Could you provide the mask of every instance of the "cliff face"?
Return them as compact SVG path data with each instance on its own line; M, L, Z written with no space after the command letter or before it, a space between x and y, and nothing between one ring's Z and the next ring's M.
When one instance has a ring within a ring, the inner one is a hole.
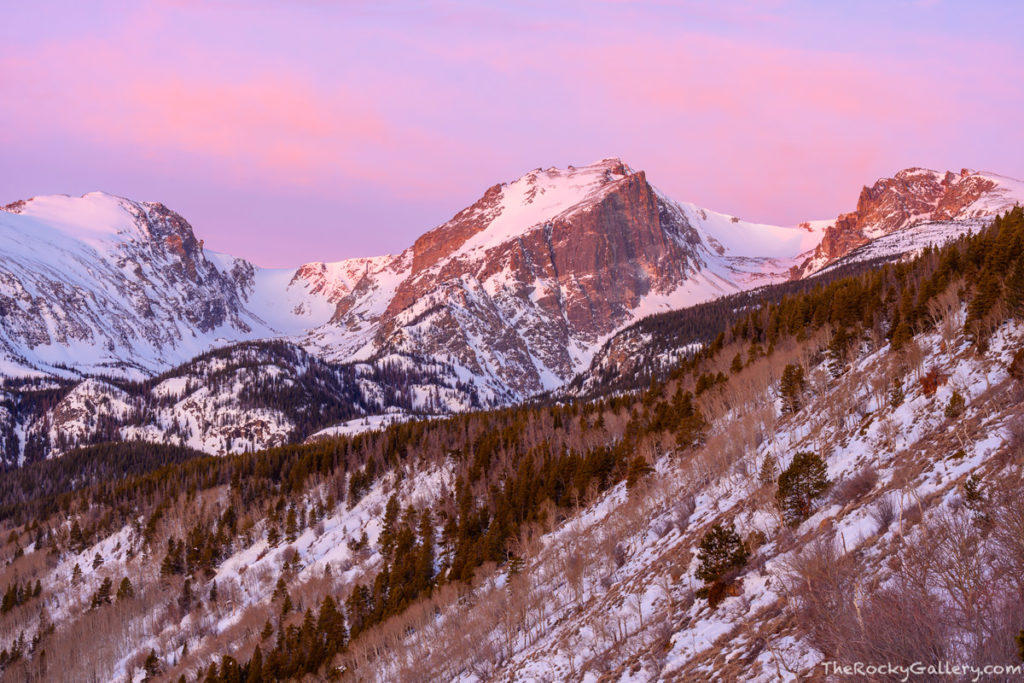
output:
M491 187L478 202L417 240L406 257L411 264L382 317L374 342L380 352L394 351L444 357L484 377L490 375L516 393L528 394L567 380L578 368L577 357L628 319L646 294L672 292L701 266L700 238L679 212L671 211L648 183L644 172L634 172L616 159L579 169L535 171L514 183ZM560 194L571 194L571 202L559 199L552 214L537 206ZM501 221L519 223L516 230L502 228Z
M940 221L954 221L991 216L1011 208L1019 196L996 177L964 169L958 174L951 172L942 173L920 168L910 168L898 172L894 177L881 179L870 187L864 187L859 196L856 210L839 216L825 231L822 239L812 256L793 272L795 277L804 277L874 239L920 223Z

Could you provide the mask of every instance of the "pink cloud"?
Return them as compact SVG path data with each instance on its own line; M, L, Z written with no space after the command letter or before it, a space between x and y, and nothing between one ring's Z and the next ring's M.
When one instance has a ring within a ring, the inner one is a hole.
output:
M22 93L0 112L0 129L23 140L27 132L44 139L59 132L157 159L168 153L189 155L214 163L240 185L262 180L280 185L343 191L346 180L383 184L394 182L394 169L388 161L397 153L419 152L424 167L443 150L459 147L447 140L415 127L394 125L365 91L339 82L320 87L292 68L254 69L240 77L214 66L204 69L143 56L135 60L124 59L124 49L115 49L105 42L84 41L71 45L51 45L30 60L7 58L0 60L0 86L7 92ZM439 186L428 177L395 189L408 194L436 192ZM217 65L216 53L193 56L193 62Z

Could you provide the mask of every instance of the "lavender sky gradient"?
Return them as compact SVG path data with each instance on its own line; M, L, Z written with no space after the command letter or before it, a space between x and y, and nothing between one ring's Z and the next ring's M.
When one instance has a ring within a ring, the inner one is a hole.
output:
M860 187L909 165L958 170L962 165L1024 178L1023 8L1013 2L679 2L581 1L496 3L279 0L122 2L36 1L5 4L0 31L0 204L33 195L103 190L137 199L161 201L185 215L208 246L272 267L398 251L478 197L492 183L513 179L535 167L578 165L618 155L673 197L750 219L788 225L853 209Z

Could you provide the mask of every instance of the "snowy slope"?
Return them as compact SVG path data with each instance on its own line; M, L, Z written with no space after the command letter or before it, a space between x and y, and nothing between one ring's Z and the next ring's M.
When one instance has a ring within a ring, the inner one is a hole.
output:
M140 378L229 340L251 336L267 329L243 308L233 281L202 256L202 249L185 220L158 204L142 204L100 193L91 193L80 198L44 197L14 204L0 212L0 310L4 315L0 334L0 352L11 375L37 372L67 374L59 366L69 366L85 372L107 372Z
M677 206L684 212L689 222L703 234L707 242L718 255L734 257L791 259L812 250L819 243L827 221L814 221L791 227L748 222L735 217L708 210L689 203L677 202Z
M615 184L634 172L617 159L606 159L580 168L570 166L566 169L550 168L543 170L538 168L501 187L500 198L496 207L490 207L494 215L482 230L468 240L453 254L457 257L482 252L514 239L540 225L550 223L577 212L590 210Z
M460 681L612 680L647 681L706 680L797 681L820 675L823 655L792 617L799 604L794 574L819 541L833 543L838 555L864 569L857 577L857 602L866 602L870 589L890 586L908 549L951 530L972 534L971 512L963 504L963 483L972 472L998 478L1010 456L1008 424L1017 412L1000 397L1009 388L1005 366L1021 341L1022 328L1014 323L999 330L990 353L978 358L961 337L949 344L937 333L919 339L923 367L935 368L946 380L933 396L923 393L913 376L905 381L906 400L896 407L871 389L871 379L888 376L892 355L887 345L864 353L840 380L818 381L806 408L789 418L780 415L772 393L753 392L715 427L706 448L687 458L666 455L657 459L650 483L634 493L619 485L538 540L531 560L513 580L498 573L475 585L470 595L423 619L404 640L400 656L377 659L373 680L410 680L425 674ZM819 451L823 446L833 487L812 516L792 531L782 524L771 490L754 475L771 456L782 469L796 450ZM716 522L734 526L744 539L760 538L734 592L715 609L693 594L702 585L695 577L700 537ZM954 390L964 395L969 408L956 431L942 412ZM954 606L961 584L940 580L928 587L932 598ZM941 553L933 572L963 571L952 553ZM739 436L744 419L756 425L748 440ZM824 363L809 372L817 378L830 373ZM738 439L744 446L724 456L731 439ZM846 489L841 484L866 476L864 484ZM445 653L436 652L435 642L449 643Z

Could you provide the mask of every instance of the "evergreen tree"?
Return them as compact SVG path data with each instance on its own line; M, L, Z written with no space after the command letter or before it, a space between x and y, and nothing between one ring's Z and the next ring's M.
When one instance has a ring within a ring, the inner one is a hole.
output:
M276 601L283 598L287 592L287 587L283 576L280 576L275 585L274 591L272 595L272 600Z
M344 649L348 641L348 637L343 616L338 609L335 601L332 596L328 594L323 599L320 606L316 630L323 636L325 648L325 657L330 657Z
M774 455L769 454L765 456L760 469L758 477L759 483L763 486L770 486L774 484L776 480L777 470L777 461Z
M265 640L271 637L274 631L273 626L270 620L271 619L267 619L263 628L261 632L261 640Z
M730 372L733 374L737 374L742 371L743 367L743 363L741 354L737 353L734 357L730 365Z
M264 683L263 670L263 661L262 652L258 644L257 645L247 665L245 673L245 683Z
M289 506L286 518L285 535L286 541L290 543L295 541L298 532L298 528L296 512L294 506Z
M191 578L186 578L183 585L181 595L179 596L178 603L181 609L186 612L190 611L192 606L193 600L192 582Z
M435 555L434 546L434 529L432 516L428 508L423 510L418 528L419 546L417 553L415 576L415 589L417 593L428 591L433 584Z
M370 620L374 611L373 595L369 587L361 583L354 588L346 602L346 611L349 617L350 637L354 639L364 628L370 625Z
M793 527L809 517L814 500L822 496L830 484L827 478L827 467L824 461L816 454L808 452L798 452L790 464L778 477L778 488L776 496L783 511L786 522Z
M702 538L698 555L699 565L695 576L706 583L704 587L697 591L697 596L707 599L710 607L714 608L727 594L729 587L733 582L733 574L745 566L749 557L749 549L736 532L732 524L728 528L716 523Z
M700 545L698 556L699 565L696 571L696 577L708 584L722 579L727 573L745 566L749 556L749 551L732 524L728 528L720 524L715 524L702 538Z
M219 675L218 679L219 683L245 683L243 676L243 672L237 661L228 654L222 657Z
M697 445L703 442L705 432L708 425L704 417L693 403L693 396L689 391L683 392L680 386L672 398L671 413L675 422L676 442L677 447L684 449Z
M898 379L894 381L889 394L889 402L891 407L896 408L903 404L905 397L902 382Z
M94 609L106 604L110 604L113 587L112 580L107 576L101 583L97 590L93 595L91 601L91 607Z
M628 488L632 488L639 482L641 478L654 471L654 469L642 455L637 455L630 460L627 472L626 484Z
M988 522L987 505L988 501L982 486L981 478L977 473L972 473L967 479L963 485L964 491L964 503L967 509L971 511L976 521L981 522Z
M894 328L890 336L890 343L892 351L898 351L911 341L913 337L913 332L909 324L901 320Z
M318 670L325 653L322 640L318 636L316 619L311 608L307 608L304 614L303 621L299 633L299 651L305 661L301 663L302 668L309 672Z
M1014 267L1010 275L1005 284L1005 292L1006 304L1013 316L1020 318L1024 315L1024 256L1018 258Z
M997 302L1001 294L1001 283L998 275L990 270L984 268L976 285L974 295L968 307L966 323L969 331L971 322L981 321L989 312Z
M126 599L130 599L134 597L134 589L128 577L124 577L120 583L116 594L116 598L118 602Z
M151 649L143 665L143 669L145 673L145 681L153 680L159 676L161 668L160 661L155 652L155 650Z
M167 550L164 559L161 564L161 574L164 576L183 574L185 570L184 551L184 542L178 542L173 538L169 538L167 542Z
M397 493L393 493L387 502L381 531L379 535L379 541L382 555L386 561L390 561L391 559L396 538L396 526L400 511L400 505L397 497Z
M848 331L845 326L839 326L835 331L828 347L829 369L833 377L839 377L845 369L847 356L848 351L854 338Z
M73 522L70 532L69 541L71 549L76 552L79 552L85 548L85 539L81 527L77 518Z
M950 419L955 419L961 416L964 412L966 408L966 402L962 394L954 390L944 410L945 416Z
M806 383L802 366L794 364L788 364L785 368L782 375L780 386L780 396L782 400L783 410L784 413L794 413L800 410L802 402L802 396Z

